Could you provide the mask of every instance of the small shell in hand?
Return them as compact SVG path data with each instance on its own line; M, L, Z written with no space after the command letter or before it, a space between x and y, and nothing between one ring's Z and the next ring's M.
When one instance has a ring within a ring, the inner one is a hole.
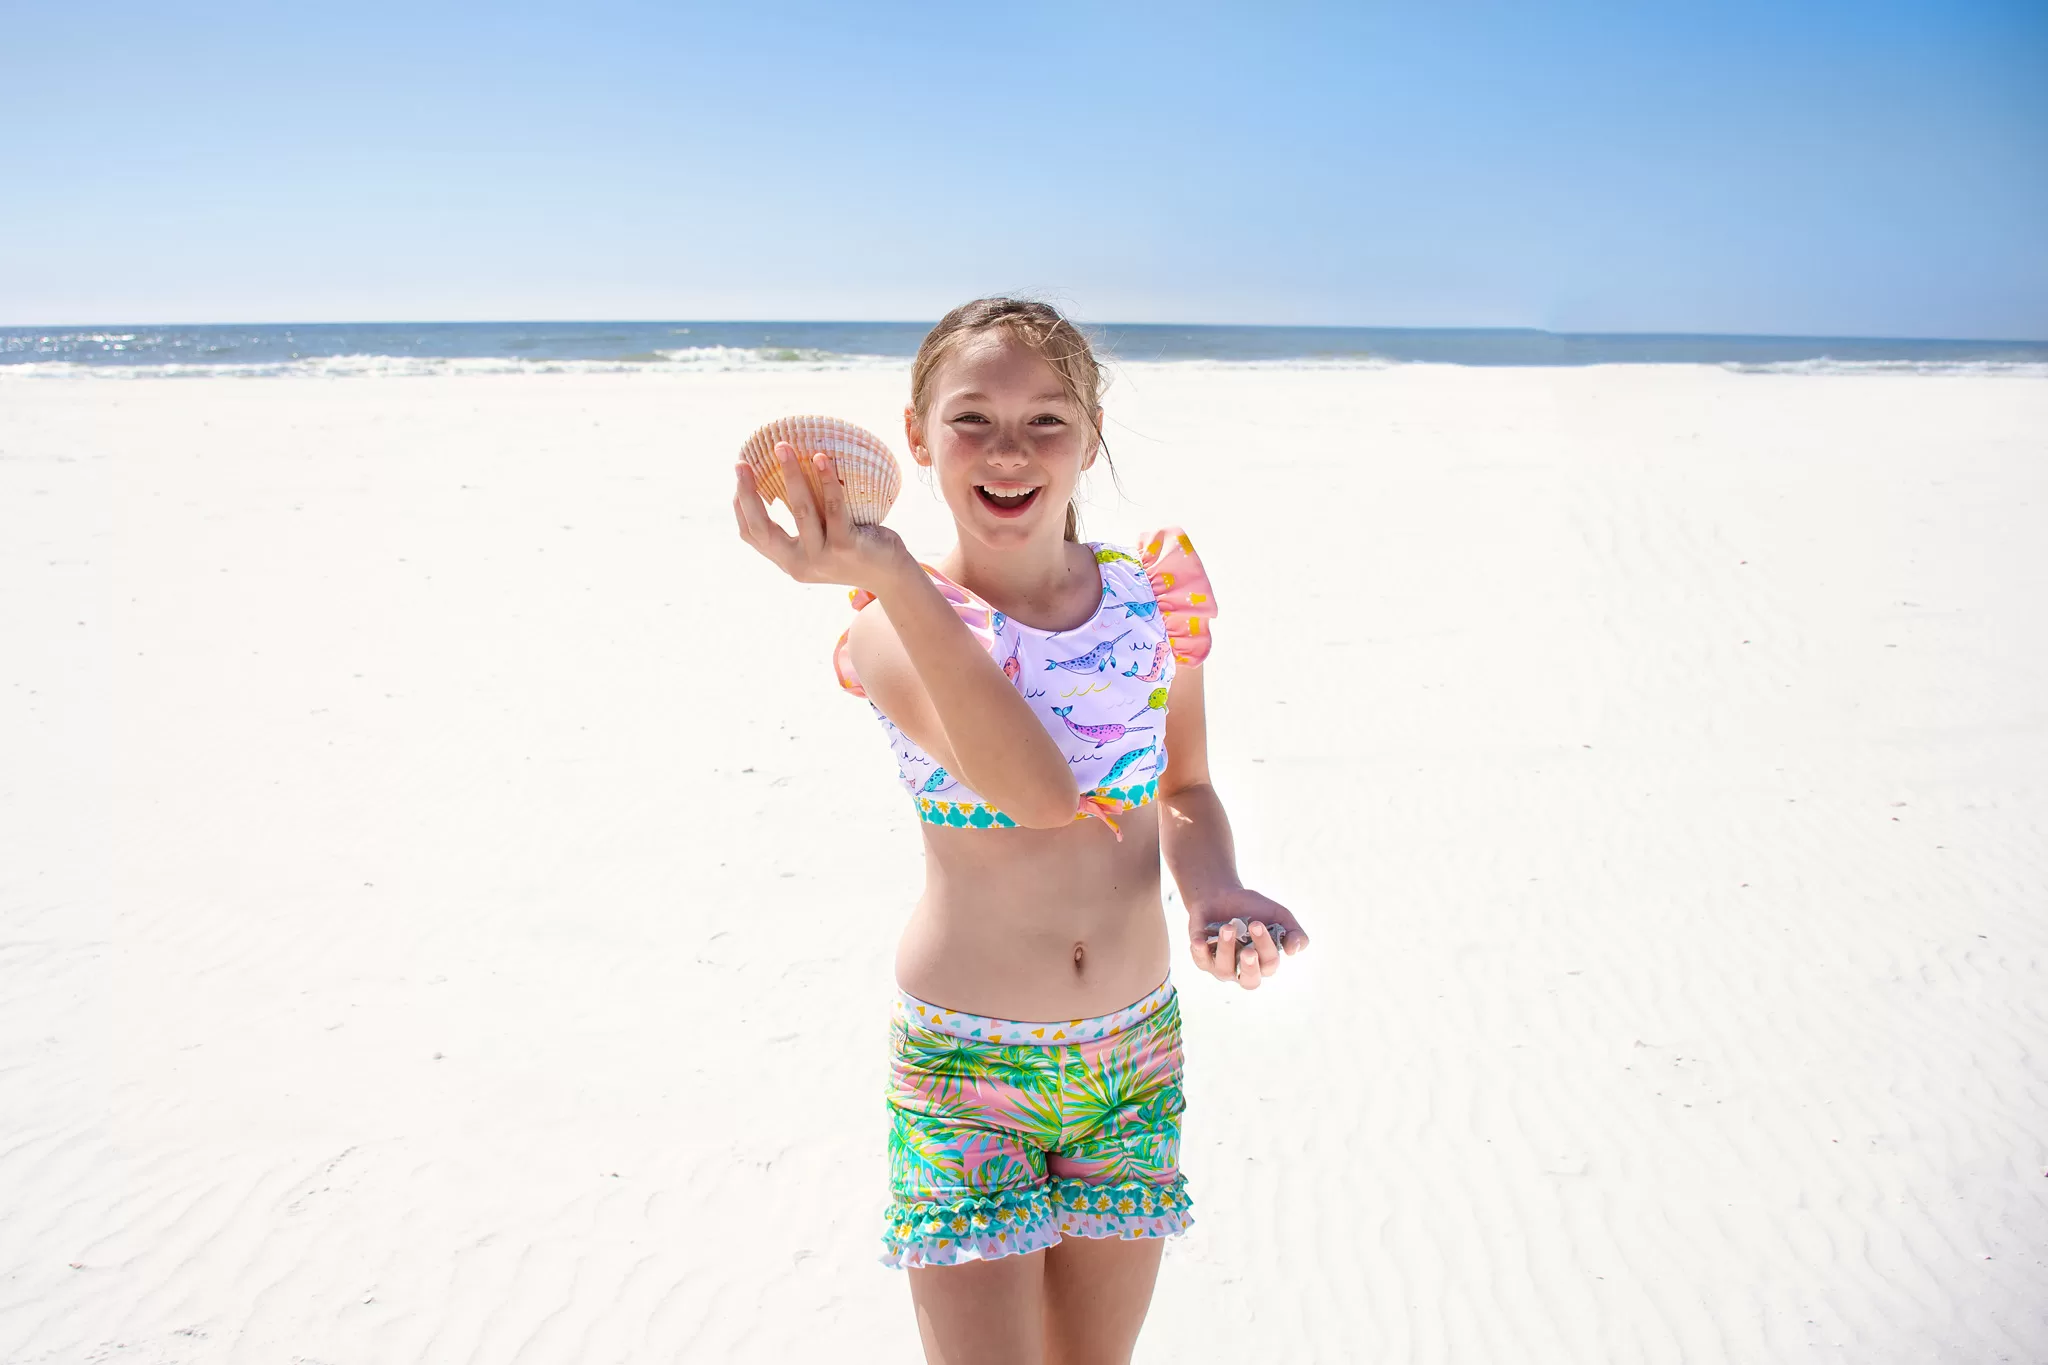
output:
M794 446L815 498L819 495L818 478L810 457L821 450L831 457L841 482L851 522L872 525L882 522L901 488L899 463L881 438L854 424L828 416L794 416L773 420L756 430L743 445L740 456L754 469L758 490L769 500L787 500L781 468L774 455L775 443L785 440Z
M1207 935L1205 942L1212 947L1216 944L1227 924L1223 922L1208 922L1205 927ZM1287 931L1285 924L1271 924L1266 927L1270 937L1276 946L1283 946ZM1253 941L1248 922L1244 927L1240 928L1235 936L1239 946L1249 946Z

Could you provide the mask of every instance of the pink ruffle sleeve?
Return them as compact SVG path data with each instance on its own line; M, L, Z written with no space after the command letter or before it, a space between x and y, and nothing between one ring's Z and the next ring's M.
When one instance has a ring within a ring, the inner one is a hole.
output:
M1211 634L1208 622L1216 616L1217 608L1210 580L1186 533L1176 525L1144 533L1139 540L1140 558L1160 608L1163 623L1177 663L1198 667L1209 654Z
M993 654L996 646L993 610L978 597L956 584L940 571L920 562L919 567L924 570L981 646ZM866 694L857 677L850 658L850 626L837 640L832 655L834 671L840 686L854 695L865 698ZM856 612L877 600L874 594L864 589L851 589L848 599Z

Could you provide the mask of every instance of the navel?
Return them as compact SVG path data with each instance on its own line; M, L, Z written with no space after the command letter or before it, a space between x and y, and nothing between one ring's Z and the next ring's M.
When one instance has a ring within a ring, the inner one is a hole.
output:
M1085 944L1077 942L1074 946L1073 953L1073 965L1077 974L1081 974L1085 969Z

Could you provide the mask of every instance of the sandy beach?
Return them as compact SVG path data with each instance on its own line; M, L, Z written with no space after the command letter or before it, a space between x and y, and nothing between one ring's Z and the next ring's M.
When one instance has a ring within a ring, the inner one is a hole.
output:
M884 1044L894 939L920 878L918 828L867 707L837 691L827 655L848 614L843 591L790 584L736 538L729 506L732 452L761 419L833 412L902 443L903 369L242 379L0 378L0 1360L15 1365L485 1365L916 1360L904 1279L876 1262L885 1188ZM2048 377L1731 371L1708 366L1278 368L1127 365L1107 395L1118 488L1097 468L1083 534L1113 541L1178 521L1202 549L1222 607L1208 679L1211 759L1248 883L1296 909L1316 944L1256 995L1178 969L1189 1050L1184 1158L1197 1225L1169 1246L1140 1362L2048 1362ZM915 477L890 521L929 559L951 523ZM1330 662L1317 676L1282 675L1271 661L1307 635Z

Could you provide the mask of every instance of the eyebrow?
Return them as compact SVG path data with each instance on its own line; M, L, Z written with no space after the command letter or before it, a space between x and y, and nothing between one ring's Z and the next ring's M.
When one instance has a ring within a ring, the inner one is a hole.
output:
M1066 401L1068 396L1063 392L1054 391L1033 396L1028 402L1038 403ZM970 391L952 396L952 402L971 401L990 401L989 395L978 391Z

